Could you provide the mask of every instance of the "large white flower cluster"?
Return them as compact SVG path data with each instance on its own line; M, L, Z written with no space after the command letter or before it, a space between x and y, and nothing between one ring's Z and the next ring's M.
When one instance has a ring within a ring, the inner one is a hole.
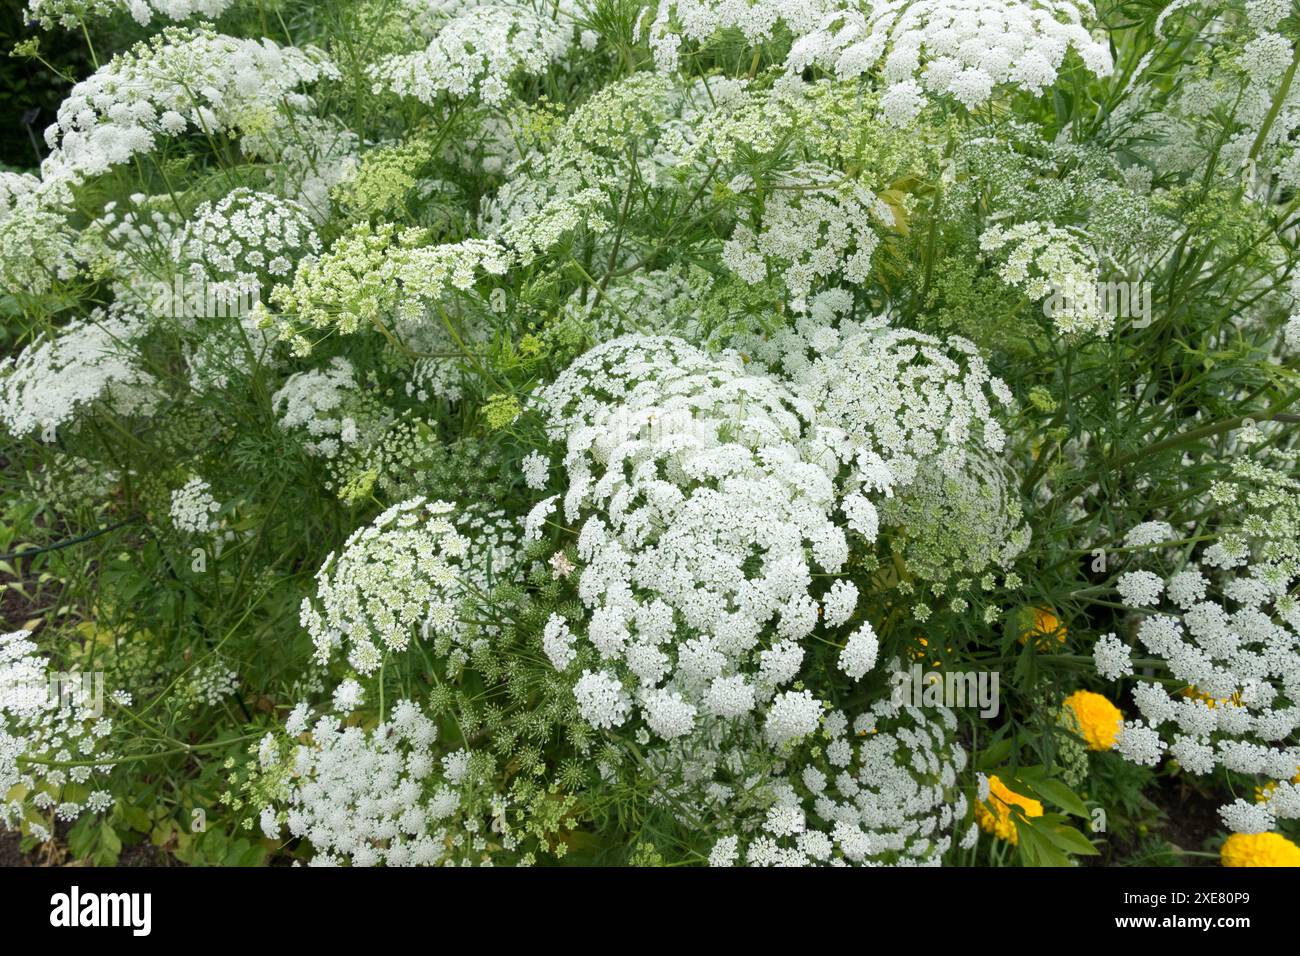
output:
M1088 249L1081 237L1066 229L1036 220L1005 227L994 223L980 237L981 251L996 254L1001 260L997 271L1008 285L1022 289L1030 300L1043 303L1057 330L1069 334L1106 334L1112 329L1115 316L1110 310L1103 308L1097 291L1099 267L1096 254Z
M1003 451L1007 438L994 409L1010 407L1011 394L1004 382L992 375L975 344L957 335L944 339L903 328L866 329L829 348L797 377L800 393L815 404L823 420L840 428L888 472L881 485L906 485L915 480L923 465L937 468L946 475L958 475L966 468L970 450L979 447L994 455Z
M1016 488L1010 483L1005 457L1006 435L998 419L1011 406L1011 392L989 369L975 344L957 335L945 340L905 329L882 328L862 330L820 356L796 377L802 395L815 403L821 419L843 430L852 439L857 478L864 486L892 492L877 507L854 491L843 503L851 527L874 538L877 527L889 528L895 548L913 574L926 581L966 589L973 577L1006 567L1027 547L1029 536Z
M826 16L831 15L841 6L839 0L659 0L654 19L649 23L648 36L657 67L663 71L673 71L679 68L683 41L704 44L722 31L738 30L750 44L757 45L772 38L781 25L797 37L814 31Z
M323 714L313 722L307 705L298 705L285 724L290 739L307 735L305 743L279 740L269 733L260 747L259 758L263 770L272 771L281 766L291 775L281 805L268 805L261 813L261 827L266 836L279 839L286 829L290 836L309 840L316 851L311 865L432 865L467 854L474 848L455 844L464 835L464 827L445 827L462 809L457 780L448 779L433 750L438 727L410 700L396 701L388 718L370 731L358 726L344 726L339 716Z
M171 243L171 256L195 288L189 292L202 297L203 305L224 306L228 314L262 298L264 282L282 280L291 275L299 259L320 253L321 245L307 210L296 201L240 187L214 202L205 202L197 208Z
M1094 76L1107 76L1113 67L1109 46L1091 35L1084 23L1094 17L1092 5L1082 0L893 0L866 5L849 0L799 0L793 3L770 0L661 0L648 33L658 68L666 71L678 69L683 41L704 43L725 30L737 30L751 46L771 40L782 25L794 41L784 64L793 75L815 65L845 80L878 70L886 84L879 107L886 119L901 125L912 123L930 96L947 96L971 111L986 103L999 88L1018 89L1037 95L1055 82L1068 52L1073 49Z
M44 294L55 282L71 278L77 270L75 243L59 198L64 192L56 188L46 188L36 176L0 170L0 289L15 297Z
M1220 769L1267 779L1267 799L1259 803L1239 799L1220 808L1227 827L1240 833L1273 830L1276 820L1300 818L1300 788L1295 781L1300 763L1300 747L1293 743L1300 719L1300 610L1293 591L1300 571L1292 556L1271 562L1269 542L1230 540L1205 548L1198 559L1171 573L1139 569L1124 572L1116 581L1120 599L1141 614L1134 632L1144 657L1159 659L1176 684L1138 680L1133 695L1143 718L1126 722L1115 746L1120 755L1135 763L1156 766L1167 753L1189 774L1206 775ZM1132 649L1110 635L1096 654L1099 673L1112 678L1133 674Z
M74 422L79 411L99 399L123 414L148 413L158 401L153 377L140 367L130 348L133 342L147 331L147 323L137 313L115 306L108 310L96 309L87 319L74 321L53 337L41 337L18 356L0 362L0 419L14 436L36 434L42 441L55 441L58 429Z
M475 94L487 105L499 105L509 94L509 82L517 73L540 74L567 53L573 29L571 24L548 13L539 13L523 3L494 0L488 3L471 6L441 23L425 50L386 57L369 70L377 93L385 89L433 105L444 95L460 98Z
M878 231L896 226L892 209L874 193L858 183L834 184L829 170L803 168L792 181L789 193L777 193L765 206L763 221L752 227L742 222L724 245L721 261L749 284L761 282L773 273L779 274L790 296L793 311L801 313L808 309L807 300L816 285L836 278L854 286L864 284L870 273L873 255L880 241Z
M310 48L281 47L268 39L256 40L225 36L207 28L187 29L173 27L119 55L74 87L58 109L57 120L44 134L51 151L41 166L44 180L80 180L103 173L155 148L159 138L194 133L210 136L259 128L269 122L280 109L307 113L312 101L297 88L325 77L337 77L337 70L320 51Z
M113 729L113 721L102 714L106 705L102 675L53 672L26 630L0 635L0 826L23 830L44 842L53 836L53 819L72 823L84 812L102 812L112 807L112 798L104 789L90 789L96 780L113 769L115 758L105 744ZM115 692L115 699L126 705L130 697ZM79 791L85 795L73 800L70 792Z
M235 0L28 0L27 11L30 18L47 28L58 25L70 28L80 28L89 16L110 16L124 11L129 13L136 22L144 26L149 25L155 17L163 17L177 22L196 17L215 19L232 6Z
M1037 95L1055 82L1068 50L1073 49L1093 75L1107 76L1113 65L1108 45L1093 38L1082 23L1094 15L1091 4L1077 0L891 0L860 11L853 5L828 15L817 30L796 40L786 65L797 72L815 63L842 78L852 78L879 67L887 85L881 101L882 113L896 123L910 123L929 96L947 95L971 111L987 102L999 86L1008 86Z
M330 554L316 575L316 596L303 599L300 620L312 637L320 663L326 663L335 649L346 644L348 664L365 675L379 668L385 651L401 651L418 632L446 637L459 633L458 607L460 602L459 565L466 557L470 542L456 529L454 505L415 498L394 505L351 536L339 552Z
M685 736L704 715L734 719L766 704L768 737L776 745L814 730L822 703L806 695L778 691L796 679L804 658L803 641L819 626L823 599L813 573L835 574L849 556L844 531L832 518L839 459L809 418L811 409L774 379L747 373L738 359L713 359L677 338L630 335L607 342L584 355L538 395L537 406L565 450L564 521L579 524L580 596L590 612L583 637L596 652L598 671L583 674L575 688L581 712L595 726L619 726L632 712L630 694L635 690L637 711L660 737ZM557 495L536 505L526 524L533 536L556 507ZM573 664L570 653L551 655L561 670ZM555 639L552 647L569 648L567 640Z
M966 768L966 753L956 738L956 716L944 707L928 712L882 699L851 721L840 709L825 717L816 755L774 778L762 791L770 795L760 813L717 840L709 856L710 865L729 866L738 863L754 866L880 865L937 866L952 845L954 832L965 820L969 804L957 777ZM965 846L974 841L973 822L962 840Z
M343 356L335 356L326 367L293 373L272 396L272 408L279 417L279 426L287 431L303 433L303 447L310 455L334 459L344 448L361 443L364 434L358 424L362 409L358 396L360 391L352 364Z

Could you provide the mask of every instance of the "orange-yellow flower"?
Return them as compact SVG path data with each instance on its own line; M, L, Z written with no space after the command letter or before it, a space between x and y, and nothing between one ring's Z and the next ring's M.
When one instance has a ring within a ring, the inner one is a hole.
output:
M916 635L913 640L919 645L919 649L914 649L910 651L913 660L922 660L927 656L928 644L927 637ZM937 660L932 660L931 665L936 668L941 666L941 661ZM951 654L953 649L949 646L946 650L946 653Z
M1064 644L1067 634L1067 629L1060 621L1053 610L1045 608L1033 608L1032 613L1032 625L1026 621L1026 626L1019 637L1019 641L1023 646L1031 637L1035 637L1035 647L1040 651L1047 651L1053 649L1053 640L1057 645Z
M1236 707L1241 706L1241 697L1240 692L1234 693L1232 697L1228 698L1217 699L1193 686L1189 686L1180 691L1181 696L1203 701L1209 709L1215 709L1221 705L1225 706L1230 705Z
M1063 706L1072 718L1078 732L1090 750L1105 751L1112 749L1117 741L1123 722L1123 716L1120 710L1102 695L1084 690L1078 690L1063 701Z
M996 775L990 775L989 780L989 796L987 801L975 804L975 813L977 821L983 830L1014 845L1018 843L1018 834L1015 826L1012 807L1019 806L1026 817L1039 817L1043 815L1043 805L1038 801L1009 790Z
M1257 803L1265 803L1269 801L1277 788L1277 781L1269 781L1262 786L1255 787L1255 797ZM1291 778L1291 783L1300 785L1300 771L1296 775Z
M1234 833L1224 843L1221 849L1221 864L1226 867L1300 867L1300 847L1278 833L1262 833L1256 834Z

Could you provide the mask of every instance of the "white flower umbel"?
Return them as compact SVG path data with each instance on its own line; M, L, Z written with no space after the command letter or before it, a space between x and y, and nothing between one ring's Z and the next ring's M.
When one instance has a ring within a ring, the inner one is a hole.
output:
M1030 300L1043 303L1057 329L1066 334L1105 335L1111 331L1115 318L1110 309L1104 307L1098 292L1099 267L1095 253L1089 251L1080 237L1066 229L1039 221L1029 221L1005 228L998 224L991 225L980 237L980 249L986 253L995 253L1000 259L998 274L1008 285L1021 289Z
M648 34L656 65L661 71L677 70L683 40L701 45L725 30L738 30L749 44L756 45L772 38L779 25L783 25L796 36L812 31L822 19L841 6L836 0L716 0L659 0L654 19L650 24Z
M546 485L550 467L548 459L536 451L532 451L522 461L522 470L526 486L534 490L542 490Z
M338 77L337 70L318 49L281 47L268 39L256 40L226 36L207 29L171 28L117 56L74 87L58 109L57 120L44 133L51 152L41 164L45 180L77 180L105 172L155 148L158 139L196 133L209 137L268 124L279 110L306 112L312 101L296 89L324 77Z
M360 391L352 364L345 358L336 355L325 368L294 373L272 397L272 408L279 417L279 426L284 430L302 433L304 449L310 454L326 458L335 458L342 449L359 443L363 436L356 419L361 415Z
M0 289L17 298L43 295L55 284L72 278L77 270L73 231L68 222L65 205L65 191L57 187L45 187L37 177L27 174L0 171Z
M185 696L196 704L210 707L218 705L225 699L238 691L240 684L238 671L232 668L224 658L218 655L194 667L192 678L187 683Z
M517 74L539 74L567 54L572 38L573 26L549 13L538 13L526 4L496 1L472 6L442 24L423 51L386 57L370 69L376 94L386 89L433 106L444 96L460 98L476 94L487 105L499 105L509 94L509 81Z
M563 520L578 527L579 596L590 612L584 640L606 669L583 679L592 702L598 676L602 686L639 686L645 699L635 702L653 729L681 734L691 711L733 718L768 699L797 675L804 652L797 644L819 626L819 604L826 598L842 619L849 596L841 588L830 598L814 582L813 569L838 572L848 556L846 538L831 516L839 460L809 423L807 408L775 380L748 373L737 360L710 358L679 339L628 335L587 352L539 394L535 403L564 451ZM541 520L555 503L547 499L528 523L534 537L541 533ZM773 723L773 742L789 740L798 721L791 723ZM625 712L611 705L599 709L602 726ZM570 660L553 639L550 647L559 661Z
M574 694L579 712L588 723L597 728L611 728L620 726L626 721L629 711L630 701L620 681L606 671L595 672L585 670L574 686Z
M112 806L112 797L94 785L113 768L114 758L107 744L114 722L104 714L102 675L53 672L26 630L0 635L0 826L18 830L44 841L52 838L54 818L70 824L86 811L101 812ZM121 693L116 698L125 705L130 699Z
M80 28L88 17L95 16L107 17L127 11L138 24L148 26L157 16L177 22L198 17L214 20L232 6L235 0L28 0L27 11L31 19L48 28L58 25L68 28Z
M944 97L971 111L983 106L996 94L1018 90L1037 95L1055 83L1069 50L1079 54L1086 69L1099 78L1110 74L1113 64L1108 44L1093 37L1083 23L1094 18L1092 5L1078 0L893 0L863 8L855 3L836 3L814 28L797 37L787 59L787 69L797 73L814 64L846 80L878 69L886 85L881 104L883 115L904 126L918 114L925 97Z
M817 405L819 419L843 429L859 448L856 453L864 474L887 468L886 484L907 484L915 480L920 469L931 463L946 475L960 474L967 466L971 449L982 448L993 454L1002 452L1007 439L994 408L1009 408L1012 394L1003 382L992 375L977 346L958 335L945 340L906 329L883 328L864 331L846 339L840 346L815 361L796 379L801 394Z
M1170 524L1162 521L1148 521L1136 525L1127 532L1124 538L1124 546L1132 548L1150 546L1176 540L1178 536Z
M277 838L287 834L308 841L314 852L310 865L399 866L427 866L464 861L484 845L464 843L462 801L459 786L472 786L477 780L462 772L460 785L450 783L433 750L438 728L412 701L398 700L388 719L368 731L358 726L344 726L338 716L322 715L308 726L309 716L304 706L294 712L288 732L311 730L306 744L268 735L259 753L262 770L285 781L277 802L262 809L261 826L265 836ZM340 690L335 696L336 708L346 713L356 701L356 689Z
M1114 633L1100 637L1094 646L1094 662L1097 672L1106 679L1113 681L1134 674L1130 648L1121 641Z
M767 794L766 810L746 810L727 833L728 814L721 813L706 825L724 830L710 855L710 865L789 866L850 865L938 866L953 843L953 834L967 817L968 801L956 783L966 764L966 755L956 738L956 718L946 709L924 711L880 701L851 722L838 710L827 716L815 755L794 760L782 779L774 778L766 789L755 788Z
M303 599L300 619L314 641L319 662L327 662L335 648L345 643L348 663L363 675L376 671L386 651L402 651L418 632L451 638L460 632L457 610L461 597L459 567L467 555L468 541L456 530L454 505L444 502L429 502L417 497L390 507L370 524L354 533L338 553L329 555L316 576L317 596Z
M793 40L784 65L794 75L816 66L843 80L878 71L885 85L880 112L901 126L912 123L928 97L943 97L970 111L986 104L994 95L1018 91L1039 95L1055 82L1071 49L1094 76L1106 76L1114 68L1108 44L1092 36L1085 24L1096 16L1092 5L1082 0L899 0L869 5L839 0L661 0L648 32L657 67L664 72L678 69L683 43L704 44L728 30L738 31L751 47L773 41L780 27Z
M770 274L779 274L785 284L794 312L807 312L809 295L838 279L851 286L864 285L869 278L873 254L880 241L879 231L895 228L894 212L874 193L858 183L835 183L828 169L799 169L791 178L799 188L776 193L766 202L761 223L738 225L731 238L723 245L722 263L751 285L762 281Z
M839 656L838 665L849 677L855 680L859 679L874 667L879 649L879 641L870 623L865 623L852 634Z
M289 278L302 257L318 254L322 248L306 209L297 202L239 187L218 201L200 204L171 244L171 254L196 296L201 296L200 305L225 317L259 302L269 283ZM210 312L199 312L201 317L212 317Z
M87 319L74 321L53 338L40 337L17 357L0 361L0 420L14 436L33 434L45 441L55 441L59 429L74 423L80 410L100 399L122 414L147 414L159 399L153 377L139 366L131 344L147 331L148 325L139 314L114 306L107 311L97 308Z
M174 525L180 531L192 534L207 534L217 530L219 523L215 516L221 509L220 503L212 496L211 487L205 479L196 476L192 478L182 487L171 492L169 514Z
M1176 680L1171 694L1166 684L1142 681L1133 692L1142 719L1125 723L1115 749L1133 763L1156 766L1167 750L1186 772L1204 776L1217 768L1261 778L1277 787L1291 782L1300 764L1300 747L1294 743L1300 712L1294 702L1300 697L1300 620L1292 594L1300 569L1295 560L1294 520L1300 513L1293 486L1290 500L1276 499L1270 525L1254 523L1255 530L1285 533L1287 540L1232 543L1248 556L1235 567L1217 568L1208 563L1212 552L1230 550L1221 542L1203 551L1199 565L1195 561L1167 577L1150 570L1128 571L1117 580L1122 601L1143 610L1136 627L1136 638L1146 656L1162 662L1161 671ZM1093 649L1098 672L1112 680L1134 672L1128 647L1109 634ZM1225 806L1223 815L1228 827L1254 833L1253 816ZM1300 809L1285 799L1267 809L1281 818L1296 816ZM1277 478L1292 487L1294 479Z
M927 580L944 581L1007 566L1027 546L1029 533L1002 458L1007 439L997 411L1011 407L1009 388L992 374L974 343L955 335L945 340L904 329L880 328L853 333L798 372L795 379L799 394L815 405L819 421L842 431L849 438L854 470L841 506L851 528L872 539L878 526L895 529L910 569ZM886 492L878 507L862 493Z

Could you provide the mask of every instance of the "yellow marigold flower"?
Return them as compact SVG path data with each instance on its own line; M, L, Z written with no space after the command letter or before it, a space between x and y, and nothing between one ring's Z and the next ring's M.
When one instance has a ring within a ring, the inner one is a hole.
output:
M1221 864L1226 867L1300 867L1300 847L1278 833L1262 833L1256 834L1234 833L1224 843L1221 849Z
M1078 690L1063 701L1063 706L1072 718L1078 732L1090 750L1105 751L1113 748L1118 738L1123 721L1123 716L1120 710L1102 695L1084 690Z
M1047 651L1053 649L1053 639L1057 645L1064 644L1067 634L1067 629L1060 621L1053 610L1045 608L1033 608L1032 613L1032 625L1026 621L1026 625L1019 637L1020 644L1024 645L1032 637L1036 638L1035 645L1039 651Z
M1043 815L1043 807L1040 802L1012 791L1006 787L996 775L990 775L989 780L989 797L987 801L975 804L975 812L977 821L983 830L1014 845L1018 843L1018 835L1014 822L1012 806L1019 806L1027 817L1039 817Z

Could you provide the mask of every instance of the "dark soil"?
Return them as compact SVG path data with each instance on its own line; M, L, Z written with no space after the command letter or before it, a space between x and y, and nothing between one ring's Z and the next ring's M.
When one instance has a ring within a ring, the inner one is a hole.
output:
M77 861L68 858L66 848L58 841L38 847L26 854L21 851L19 833L0 830L0 867L38 867L76 865ZM121 867L162 867L183 865L160 849L146 841L136 845L123 847L117 865Z
M1224 832L1224 825L1217 811L1221 801L1207 797L1194 788L1166 780L1147 795L1165 812L1158 834L1176 848L1185 851L1206 851L1210 849L1210 841ZM1216 861L1203 857L1184 857L1184 863L1190 866L1215 865Z

